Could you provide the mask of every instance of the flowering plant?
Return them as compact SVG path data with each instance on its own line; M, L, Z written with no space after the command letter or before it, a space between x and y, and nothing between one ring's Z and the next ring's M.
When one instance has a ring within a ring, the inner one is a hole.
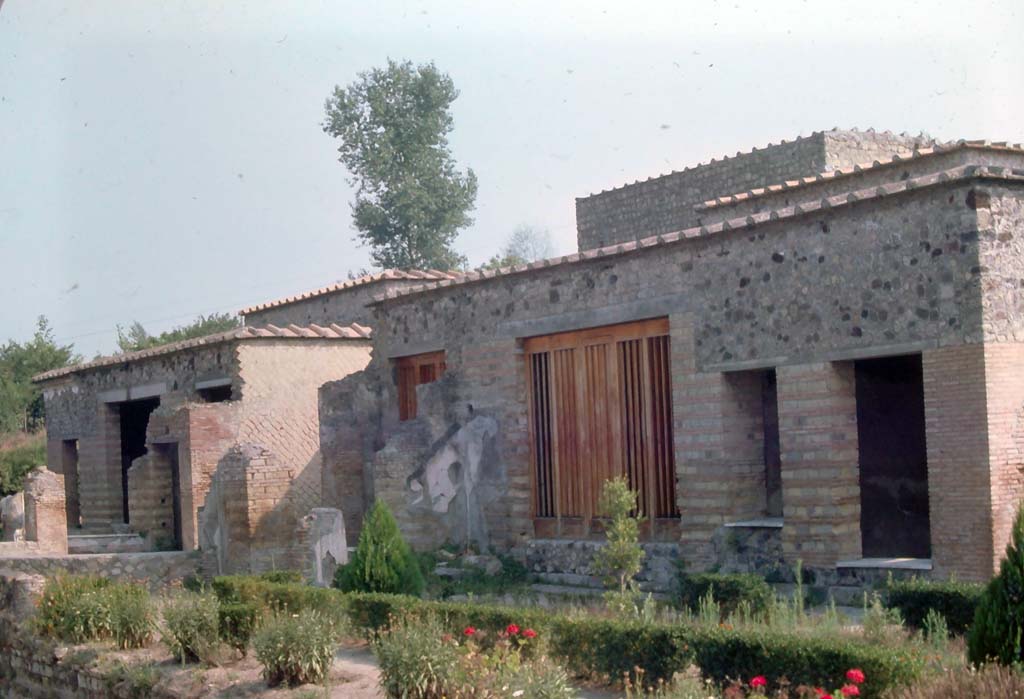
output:
M851 697L859 697L861 693L860 687L866 680L866 674L859 668L851 668L845 674L845 682L837 689L829 691L821 687L811 687L801 686L794 689L797 697L809 699L847 699ZM756 675L746 685L738 682L729 688L725 695L729 699L767 699L768 681L764 675ZM775 696L780 697L789 697L788 693L783 687ZM750 689L749 694L745 693L745 689Z

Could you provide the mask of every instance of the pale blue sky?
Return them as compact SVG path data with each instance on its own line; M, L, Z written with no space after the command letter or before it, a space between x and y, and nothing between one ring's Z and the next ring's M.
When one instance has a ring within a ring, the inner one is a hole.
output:
M353 242L345 170L336 160L334 142L320 131L324 101L333 87L388 58L435 61L463 92L454 107L453 149L461 165L473 167L481 181L474 224L456 243L474 264L489 257L518 223L549 228L559 253L575 249L574 198L642 177L831 126L925 132L942 137L1024 141L1024 10L1019 0L996 2L764 2L480 2L115 1L5 0L0 18L0 338L26 339L41 313L86 356L115 349L115 325L137 319L153 332L183 323L200 313L229 310L331 282L368 263L367 251Z

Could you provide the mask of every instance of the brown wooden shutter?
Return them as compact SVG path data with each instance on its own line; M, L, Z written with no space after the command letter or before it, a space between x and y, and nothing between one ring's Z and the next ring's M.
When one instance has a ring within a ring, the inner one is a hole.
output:
M417 413L416 394L416 386L433 382L442 376L446 368L444 351L439 351L403 357L396 360L400 421L415 418Z
M646 517L657 519L677 518L672 428L668 325L667 318L532 338L524 342L528 359L530 421L534 490L534 507L538 535L580 536L590 531L602 486L609 479L626 474L633 489L639 493L639 508Z

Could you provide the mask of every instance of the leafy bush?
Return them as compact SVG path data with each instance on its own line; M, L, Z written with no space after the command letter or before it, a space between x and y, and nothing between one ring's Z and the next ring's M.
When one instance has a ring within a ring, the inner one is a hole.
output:
M113 584L106 587L103 593L107 598L111 634L118 648L123 649L141 648L147 645L152 638L155 627L155 615L154 606L148 590L145 586L133 583Z
M657 685L659 681L669 681L676 672L682 672L690 664L690 653L681 640L680 627L663 624L645 624L633 621L622 621L603 619L560 619L555 624L551 642L551 654L564 661L569 670L600 680L615 681L632 674L637 667L642 668L650 685Z
M257 658L264 668L263 675L271 687L283 684L293 686L306 683L318 683L326 679L333 659L336 645L335 629L314 611L307 610L295 615L278 615L262 627L254 636L254 645Z
M900 581L892 581L888 582L886 606L899 610L906 624L914 628L921 629L930 610L940 613L945 619L950 632L960 635L964 633L972 623L980 600L985 588L982 584L955 582L937 582L915 579Z
M989 582L979 602L975 617L968 635L968 658L975 665L994 660L1003 666L1024 662L1024 508L1019 508L1012 530L1005 556L1001 562L999 574Z
M111 630L110 607L107 589L111 584L110 580L94 576L83 576L60 575L47 581L36 612L35 627L41 634L55 637L70 643L79 643L109 637Z
M642 517L631 515L637 508L637 494L631 490L625 477L607 480L604 484L598 503L599 511L611 519L606 526L606 543L595 553L593 567L604 579L605 584L613 590L605 597L612 609L621 613L633 606L637 591L634 578L640 572L645 553L639 542L639 527Z
M249 644L260 616L260 609L255 603L247 602L227 602L219 605L218 616L218 630L220 639L233 648L246 655Z
M303 582L302 574L298 571L288 570L277 570L265 572L258 575L259 579L269 582L287 584L299 584Z
M387 696L396 699L438 699L446 695L446 689L452 684L458 672L459 654L456 645L441 641L446 631L437 620L427 621L404 619L398 621L375 641L374 650L380 669L380 685Z
M35 435L16 436L8 438L0 434L0 497L23 491L25 476L35 467L46 463L46 451L45 433L41 432Z
M766 677L771 686L784 679L793 685L821 686L831 684L852 668L860 668L869 679L860 688L861 696L869 699L880 696L889 688L909 685L920 676L923 668L922 658L914 649L879 645L857 640L781 632L774 630L738 630L722 627L714 629L684 629L678 641L692 652L692 660L700 669L702 676L718 683L725 683L730 679L758 674Z
M209 593L197 593L185 592L169 600L164 606L163 613L165 628L163 639L175 657L183 663L210 659L211 654L217 647L219 635L219 610L217 598Z
M396 699L439 699L443 697L493 697L497 699L551 699L574 696L564 670L546 658L529 659L524 651L532 646L538 637L532 632L514 626L495 634L485 646L479 642L488 634L473 627L466 627L456 634L448 631L446 626L435 619L425 620L404 619L396 621L392 627L376 639L374 646L381 672L381 685L387 696Z
M350 562L336 571L334 585L346 592L376 592L421 595L424 587L424 580L416 558L402 537L395 519L384 503L378 499L365 517L356 550Z
M742 603L747 603L751 612L755 614L765 613L774 599L774 593L770 585L762 578L753 574L681 573L679 577L680 600L683 607L695 612L699 609L702 599L711 593L715 602L719 605L724 615L728 616L735 612Z

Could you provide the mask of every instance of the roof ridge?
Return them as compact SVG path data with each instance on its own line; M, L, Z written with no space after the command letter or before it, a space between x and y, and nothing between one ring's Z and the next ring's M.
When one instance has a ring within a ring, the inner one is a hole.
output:
M938 144L925 148L919 148L894 154L887 158L858 163L848 167L822 172L812 175L726 195L707 200L694 206L694 211L704 211L753 199L768 196L783 191L801 188L828 180L841 179L865 172L888 167L898 164L966 149L1008 151L1024 153L1024 144L1020 143L960 140L955 142Z
M460 273L452 272L446 272L432 269L424 270L415 269L405 270L390 268L353 279L342 281L297 294L249 306L240 310L239 315L244 315L297 302L340 291L383 281L398 280L436 280L455 278Z
M492 278L508 276L556 266L623 254L637 250L675 242L685 239L704 237L726 231L744 229L770 222L793 218L825 209L839 208L851 204L933 186L943 183L978 177L1024 182L1024 168L1019 169L1000 166L965 165L923 175L919 177L846 192L812 201L801 202L790 206L653 236L638 240L625 242L493 271L468 272L456 280L446 280L433 285L420 285L374 297L372 304L381 303L448 287L469 284Z
M348 326L340 326L333 324L328 328L314 325L304 326L290 325L284 329L270 324L263 326L242 326L226 331L134 351L104 356L72 366L55 369L32 376L32 382L39 382L86 370L147 359L179 352L195 348L239 340L264 339L272 338L283 339L369 339L372 335L371 328L354 323Z

